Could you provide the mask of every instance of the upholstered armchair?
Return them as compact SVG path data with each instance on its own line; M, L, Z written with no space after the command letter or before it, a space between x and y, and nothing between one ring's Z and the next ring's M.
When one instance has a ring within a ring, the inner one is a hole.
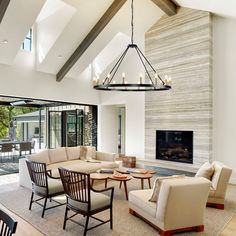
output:
M226 192L230 177L232 173L232 169L231 169L222 163L220 162L216 161L212 163L213 169L214 167L214 172L211 178L211 182L212 182L210 191L207 203L208 206L212 206L217 208L220 209L224 209L224 207Z
M159 230L161 236L165 236L170 235L175 232L194 230L200 232L204 230L204 214L207 200L211 184L211 182L203 177L189 178L185 178L165 179L161 181L161 185L157 202L150 202L149 200L153 190L137 190L129 192L129 209L131 214L142 218L151 225Z

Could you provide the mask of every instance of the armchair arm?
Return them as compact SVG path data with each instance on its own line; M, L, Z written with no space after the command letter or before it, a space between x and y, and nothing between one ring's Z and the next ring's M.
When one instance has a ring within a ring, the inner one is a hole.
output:
M53 170L49 169L47 171L46 169L47 175L48 177L54 179L60 179L60 177L56 177L52 176L52 171Z

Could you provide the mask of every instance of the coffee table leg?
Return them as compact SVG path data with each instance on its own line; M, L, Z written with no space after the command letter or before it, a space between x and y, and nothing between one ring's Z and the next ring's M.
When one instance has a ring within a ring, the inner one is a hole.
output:
M120 181L119 189L120 188L122 187L122 182L124 181Z
M126 200L128 200L128 196L127 187L126 181L122 181L120 182L124 182L124 186L126 198Z
M141 179L141 189L144 189L144 179Z
M149 187L151 190L151 183L150 178L148 179Z
M94 181L94 179L92 179L91 187L93 187Z
M107 188L107 179L105 179L105 188Z

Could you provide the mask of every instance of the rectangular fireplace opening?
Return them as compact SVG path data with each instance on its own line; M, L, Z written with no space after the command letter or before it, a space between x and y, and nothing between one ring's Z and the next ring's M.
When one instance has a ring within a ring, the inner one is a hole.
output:
M156 159L162 160L179 162L188 163L193 163L193 131L181 131L161 130L156 130Z

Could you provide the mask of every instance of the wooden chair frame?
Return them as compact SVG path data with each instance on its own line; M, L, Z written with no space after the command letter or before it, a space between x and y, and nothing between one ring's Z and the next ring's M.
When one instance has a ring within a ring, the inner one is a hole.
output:
M114 187L111 187L100 190L96 190L91 187L90 182L90 174L68 170L63 168L59 168L59 171L63 185L66 195L67 201L64 218L63 229L65 229L67 220L69 220L83 227L84 227L84 236L86 235L87 231L95 228L106 223L110 222L110 229L114 228L113 227L112 206L113 203ZM105 191L110 191L110 204L106 206L93 210L91 210L91 191L98 193L107 192ZM92 215L102 211L110 209L110 219L105 221L102 220ZM84 203L88 205L87 210L84 210L76 208L69 203L68 199L76 201L79 203ZM79 222L71 219L78 214L82 214L84 217L87 216L85 226ZM88 228L89 219L90 217L100 222L96 225L92 227ZM71 210L76 213L68 217L68 211Z
M43 209L41 217L43 218L44 216L45 211L59 206L65 205L65 203L61 203L52 198L58 196L64 194L64 191L52 194L49 194L48 183L48 178L56 179L60 179L61 178L56 178L51 176L51 171L46 169L46 165L47 164L38 162L26 160L27 166L32 183L32 190L29 208L29 210L31 210L32 204L35 203L43 207ZM50 207L46 207L48 199L54 202L58 204ZM37 191L35 187L40 187L45 189L45 194ZM34 199L34 194L35 194L41 197L40 198ZM39 201L44 199L44 203L42 205Z
M12 219L9 215L0 209L0 235L3 236L10 236L16 232L17 224L17 222Z

